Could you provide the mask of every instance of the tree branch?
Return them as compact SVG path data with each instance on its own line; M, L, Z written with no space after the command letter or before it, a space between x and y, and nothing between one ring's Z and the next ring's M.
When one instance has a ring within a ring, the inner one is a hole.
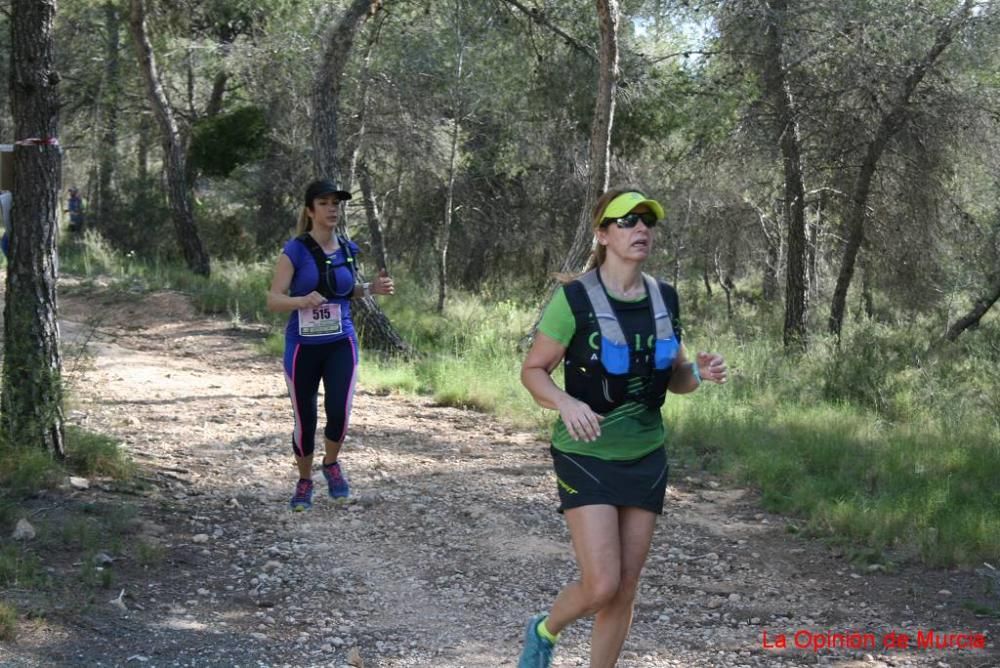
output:
M539 25L548 29L563 39L567 44L585 55L594 62L598 61L597 53L593 48L583 44L547 19L543 11L539 9L527 7L517 0L500 0L503 2L512 6L524 14L534 22Z

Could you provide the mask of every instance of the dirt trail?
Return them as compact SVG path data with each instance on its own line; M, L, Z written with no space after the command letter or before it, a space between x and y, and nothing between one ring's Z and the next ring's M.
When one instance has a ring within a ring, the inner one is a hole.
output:
M196 315L184 297L172 292L137 295L90 286L68 285L60 303L73 396L69 422L122 439L148 483L140 493L124 493L97 480L73 499L135 506L128 544L157 546L161 558L143 567L133 548L115 555L115 589L83 609L50 606L41 618L21 622L17 642L0 644L0 666L325 666L491 668L515 666L524 620L543 607L575 572L564 524L554 510L555 492L546 443L479 413L435 406L429 399L373 395L361 382L342 459L355 494L349 503L335 504L318 489L313 511L294 515L286 507L295 475L288 445L291 416L279 362L256 351L261 332ZM976 574L905 567L892 574L856 567L825 545L787 534L783 518L760 511L752 494L674 467L666 512L658 528L621 667L714 666L1000 666L997 620L972 616L960 604L983 593L984 580ZM882 637L891 630L915 635L929 630L987 634L987 649L954 651L883 649ZM804 628L817 633L871 633L880 644L876 649L779 650L763 648L763 633L771 644ZM565 633L554 666L586 666L588 625L580 622ZM109 602L124 587L124 609Z

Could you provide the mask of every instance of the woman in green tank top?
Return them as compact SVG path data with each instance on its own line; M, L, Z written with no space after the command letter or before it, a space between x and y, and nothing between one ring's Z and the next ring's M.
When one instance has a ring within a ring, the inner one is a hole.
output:
M521 380L539 405L560 412L553 431L552 453L560 502L570 533L581 577L561 590L547 614L534 615L526 628L519 668L548 668L560 631L577 619L594 614L590 668L613 668L629 631L638 580L649 551L657 516L662 513L667 469L661 408L666 390L679 395L697 390L703 381L726 383L726 363L720 354L699 353L691 363L680 340L677 294L671 286L643 275L642 267L653 248L655 225L664 218L663 206L634 189L612 189L601 196L594 207L593 224L595 247L587 272L560 288L545 311L532 346L522 366ZM566 390L557 387L550 374L560 362L565 366Z

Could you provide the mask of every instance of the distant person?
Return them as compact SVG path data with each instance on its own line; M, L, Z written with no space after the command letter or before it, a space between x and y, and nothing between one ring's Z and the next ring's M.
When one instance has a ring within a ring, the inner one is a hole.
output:
M66 212L69 214L69 227L70 231L75 237L83 233L84 219L83 202L81 197L77 188L71 187L68 191L69 195Z
M5 257L9 257L9 249L11 226L12 192L0 189L0 216L2 216L3 235L0 239L0 249Z
M342 202L351 198L350 193L339 189L331 180L317 180L307 187L295 238L286 243L277 261L267 299L268 310L290 313L285 335L284 368L294 414L292 447L300 476L290 503L292 510L301 511L312 508L312 468L317 422L317 399L320 380L324 383L326 423L324 430L325 453L321 463L330 497L340 498L349 496L349 485L338 459L347 430L355 385L358 360L358 344L351 316L351 299L394 294L394 283L383 269L372 283L358 283L356 266L357 246L336 232Z
M728 377L725 362L719 354L699 353L692 364L681 340L678 296L674 288L641 272L652 252L657 224L665 217L662 206L635 189L615 189L602 194L592 210L595 247L587 272L559 288L544 313L535 338L522 367L521 380L540 406L560 411L553 430L551 448L560 505L570 532L580 578L562 588L547 614L535 615L527 625L519 668L548 668L560 632L578 618L593 615L590 668L612 668L616 663L631 625L638 580L649 551L657 516L662 514L668 472L663 421L660 410L668 390L679 395L697 390L705 380L723 384ZM560 389L549 374L562 362L566 389Z

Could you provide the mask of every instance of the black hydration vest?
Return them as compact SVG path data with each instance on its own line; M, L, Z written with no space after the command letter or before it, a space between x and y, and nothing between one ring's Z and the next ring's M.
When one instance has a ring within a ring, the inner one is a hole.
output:
M356 279L357 268L354 255L347 240L340 234L336 235L337 242L343 252L345 262L334 264L312 236L306 232L296 239L304 244L316 263L318 275L318 284L314 290L329 300L336 298L349 298L354 288L354 280L347 294L337 294L335 288L335 270L341 267L349 266L352 277Z
M648 298L647 304L654 324L654 342L651 350L644 353L630 350L618 317L610 303L597 271L593 270L563 287L576 322L576 334L567 349L564 361L565 388L568 394L588 404L596 413L606 414L628 401L634 401L657 409L663 405L674 361L679 350L679 342L673 329L672 315L667 308L660 284L647 274L642 274ZM599 330L596 334L598 350L593 352L586 335L592 328L595 319ZM643 379L643 389L637 393L629 391L629 382L636 379Z

